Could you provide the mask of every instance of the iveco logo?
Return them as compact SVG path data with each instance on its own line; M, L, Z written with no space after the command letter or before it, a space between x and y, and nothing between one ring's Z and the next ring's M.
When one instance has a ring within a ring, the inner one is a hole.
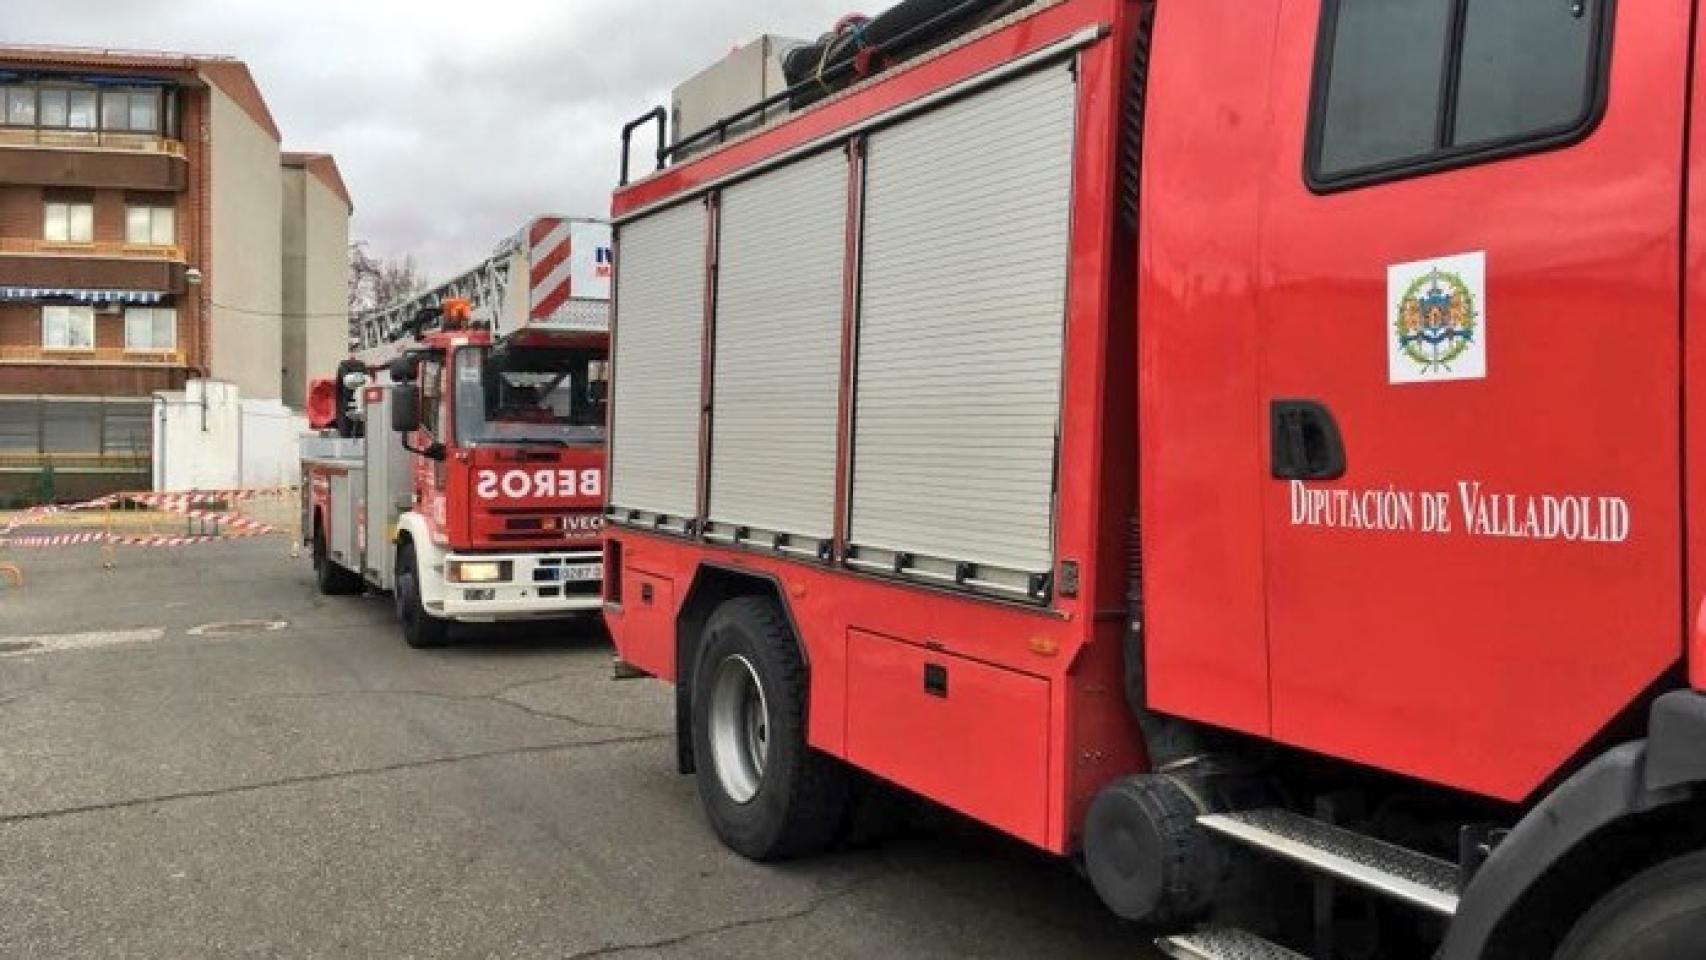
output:
M477 472L475 492L479 498L489 500L501 497L508 499L523 499L571 496L596 497L601 495L601 471L597 469L510 470L501 473L490 469Z

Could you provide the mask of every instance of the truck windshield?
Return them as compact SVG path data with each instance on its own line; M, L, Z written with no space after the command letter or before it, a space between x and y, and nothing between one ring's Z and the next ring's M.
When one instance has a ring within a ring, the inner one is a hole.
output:
M604 438L607 363L602 349L541 347L495 348L480 347L457 350L455 362L455 429L459 445L518 443L600 443Z

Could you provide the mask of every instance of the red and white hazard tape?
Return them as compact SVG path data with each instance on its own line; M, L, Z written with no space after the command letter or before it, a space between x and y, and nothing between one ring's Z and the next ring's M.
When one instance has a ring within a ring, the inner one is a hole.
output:
M171 512L181 513L193 506L212 503L225 503L288 495L294 493L293 487L220 490L202 490L164 493L144 492L118 495L117 499Z
M95 544L107 544L121 546L171 547L197 545L228 540L258 537L275 530L257 530L231 531L219 534L199 535L122 535L99 532L5 538L0 538L0 547L29 548L40 548Z
M15 517L11 523L0 528L0 536L4 536L24 527L40 523L44 518L63 513L92 510L106 507L113 503L116 498L111 495L80 503L61 505L45 505L29 509Z
M171 511L189 519L218 524L234 533L264 534L278 532L276 527L267 523L237 514L220 511L190 509Z
M224 503L294 494L294 488L263 488L257 489L195 491L176 493L142 493L114 494L79 503L41 506L25 511L0 529L0 547L51 547L98 543L137 546L182 546L235 538L259 536L281 532L275 525L230 512L196 508L197 504ZM43 524L56 514L106 508L121 502L138 504L193 520L216 524L223 528L217 534L124 536L101 532L93 532L17 537L8 536L23 527Z
M248 538L263 535L260 531L234 532L213 535L195 535L127 536L115 535L105 538L105 542L115 545L129 546L172 547L198 545L234 539Z
M106 542L108 536L103 532L84 533L6 538L0 536L0 547L52 547Z

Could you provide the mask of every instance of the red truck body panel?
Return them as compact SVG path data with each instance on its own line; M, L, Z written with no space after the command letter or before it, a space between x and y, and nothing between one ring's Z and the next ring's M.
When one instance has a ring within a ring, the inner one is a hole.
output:
M1697 14L1693 23L1694 76L1690 78L1686 204L1684 208L1685 252L1683 259L1683 402L1685 479L1682 502L1686 515L1687 596L1686 619L1689 682L1694 688L1706 690L1706 487L1706 392L1699 384L1706 382L1706 137L1702 136L1695 119L1706 115L1706 63L1697 53L1706 47L1706 19Z
M680 164L617 194L615 215L669 198L877 112L910 101L1087 29L1106 28L1108 39L1085 48L1079 60L1079 150L1074 198L1063 417L1058 555L1081 563L1087 577L1076 597L1057 596L1049 610L974 599L920 586L898 584L834 569L623 528L606 528L621 564L607 558L607 577L620 577L621 604L607 606L607 619L623 659L666 680L675 678L675 621L697 575L708 564L748 570L780 583L812 668L807 719L810 743L1048 849L1068 850L1071 830L1100 785L1143 762L1124 702L1119 651L1126 625L1123 563L1134 484L1129 419L1132 384L1129 370L1112 368L1110 345L1130 336L1108 321L1115 310L1130 316L1128 272L1131 242L1116 237L1113 200L1118 168L1114 160L1124 62L1133 27L1113 0L1069 0L1016 24L896 71L881 80L691 163ZM943 701L920 690L910 668L901 683L900 667L927 661L952 664L956 695ZM944 750L966 761L943 769Z
M1298 4L1262 31L1248 5L1200 4L1161 12L1149 101L1142 317L1144 494L1150 694L1155 707L1505 800L1526 798L1680 656L1680 345L1675 331L1688 3L1619 6L1608 104L1592 134L1567 147L1329 194L1313 193L1300 174L1318 31L1317 4ZM1388 384L1383 354L1389 267L1471 250L1486 256L1487 378L1421 385ZM1298 490L1267 475L1266 406L1279 398L1316 398L1333 411L1344 434L1348 473L1314 490L1397 496L1414 509L1442 496L1450 531L1335 529L1294 502ZM1626 542L1597 543L1498 533L1510 525L1496 512L1543 497L1617 498L1633 517ZM1486 506L1486 525L1473 530L1465 499Z
M455 453L452 459L469 464L470 495L465 499L470 542L488 547L550 547L595 541L602 525L599 509L602 498L603 452L602 446L578 446L553 449L480 447Z

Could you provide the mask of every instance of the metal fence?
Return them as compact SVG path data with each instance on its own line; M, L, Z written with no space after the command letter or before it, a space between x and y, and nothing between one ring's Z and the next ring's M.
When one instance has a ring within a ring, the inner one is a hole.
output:
M50 468L53 473L130 476L149 473L152 451L152 398L115 398L46 396L0 397L0 475L37 475Z

